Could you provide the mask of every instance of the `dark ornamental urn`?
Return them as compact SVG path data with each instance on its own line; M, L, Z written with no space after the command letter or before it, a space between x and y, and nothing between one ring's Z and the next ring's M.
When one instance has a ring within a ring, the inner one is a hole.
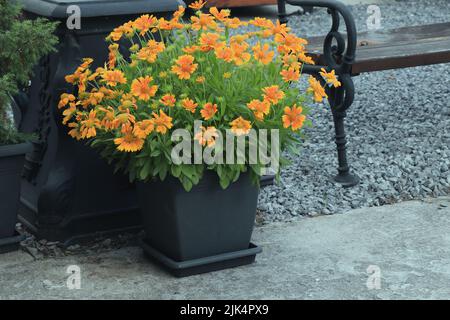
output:
M54 21L60 21L57 33L60 43L56 52L44 58L36 68L30 85L16 100L18 107L15 113L20 130L29 133L35 133L38 139L33 144L32 152L26 156L19 211L19 220L39 238L45 238L52 241L61 241L67 245L107 233L141 230L141 222L137 202L135 186L129 183L127 176L113 173L113 167L109 165L93 150L82 142L78 142L67 135L67 129L61 123L62 116L57 107L61 92L70 92L74 88L65 82L64 77L74 71L84 57L94 58L94 68L104 64L108 56L107 44L104 40L112 29L145 13L169 18L182 2L175 0L20 0L24 8L24 13L27 18L44 17Z

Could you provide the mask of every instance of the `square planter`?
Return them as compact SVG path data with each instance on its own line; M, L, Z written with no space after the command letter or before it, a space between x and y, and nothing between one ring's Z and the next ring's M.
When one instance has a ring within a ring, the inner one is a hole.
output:
M188 275L204 272L250 263L254 261L254 256L261 250L250 243L255 220L258 192L258 188L252 185L248 174L241 174L240 178L224 190L220 186L216 172L206 171L199 184L193 187L191 191L186 192L179 181L172 177L167 177L165 181L158 181L146 183L138 183L137 188L146 237L142 244L146 253L167 267L173 273L177 275Z

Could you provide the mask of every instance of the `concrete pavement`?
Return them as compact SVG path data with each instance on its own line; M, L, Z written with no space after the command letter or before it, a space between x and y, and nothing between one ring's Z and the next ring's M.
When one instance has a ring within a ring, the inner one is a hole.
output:
M296 222L287 224L273 224L255 229L253 241L264 248L253 265L179 279L170 276L147 260L138 247L129 247L88 255L77 255L34 261L25 251L0 255L0 299L55 299L59 298L70 299L254 299L450 299L450 197L422 201L415 201L380 207L359 209L340 215L303 218ZM66 271L71 264L79 266L81 273L81 289L69 290L66 285L68 275Z

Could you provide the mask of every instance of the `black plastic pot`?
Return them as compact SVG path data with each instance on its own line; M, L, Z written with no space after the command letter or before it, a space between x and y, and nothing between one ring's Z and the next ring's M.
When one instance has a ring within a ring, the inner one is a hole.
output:
M27 143L22 144L1 146L0 147L0 239L9 238L15 236L15 225L17 222L17 216L20 192L20 187L21 175L25 159L25 154L31 150L31 145Z
M145 252L168 268L173 273L178 276L184 276L204 272L221 269L253 262L256 254L262 251L250 242L255 220L258 192L258 188L252 185L248 174L242 174L239 180L224 190L220 187L217 174L210 171L206 171L202 180L190 192L186 192L177 179L169 177L163 182L137 183L137 189L146 235L143 245Z

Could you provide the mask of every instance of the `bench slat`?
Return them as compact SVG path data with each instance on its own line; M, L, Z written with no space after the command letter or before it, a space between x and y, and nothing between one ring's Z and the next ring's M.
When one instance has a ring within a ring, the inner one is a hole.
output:
M364 47L357 51L357 59L352 68L352 73L356 74L366 72L387 70L412 67L450 62L450 38L445 40L416 42L415 44L408 43L395 45L390 47L376 47L368 49Z
M352 69L352 74L357 74L365 72L377 71L410 67L450 62L450 23L443 23L431 25L409 27L390 30L375 31L358 34L358 46L356 52L356 60ZM316 37L308 39L310 43L307 48L318 63L321 63L321 55L324 37Z

